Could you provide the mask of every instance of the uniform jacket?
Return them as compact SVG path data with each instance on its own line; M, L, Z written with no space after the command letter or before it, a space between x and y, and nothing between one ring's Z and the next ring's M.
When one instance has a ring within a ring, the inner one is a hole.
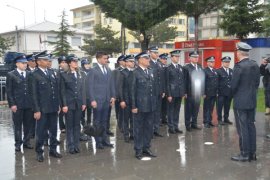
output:
M122 101L126 102L126 104L130 105L131 103L131 95L130 91L131 81L131 77L132 71L128 70L126 67L125 69L121 70L121 75L119 81L119 98L120 102Z
M166 72L166 80L167 90L166 92L167 96L176 97L183 97L185 94L185 75L183 67L180 65L179 64L177 69L173 64L171 64L167 67Z
M153 71L155 78L155 86L157 90L157 92L161 95L163 93L165 93L165 75L163 69L162 71L162 66L160 62L156 61L156 63L154 63L151 59L150 62L150 67Z
M122 77L121 72L123 69L121 66L112 71L112 77L114 82L115 88L115 95L118 100L120 97L119 98L120 94L120 88L119 90L120 84L119 84L120 82Z
M107 67L106 66L107 75L104 75L102 71L98 65L91 69L87 76L88 76L88 90L90 102L94 101L101 102L107 101L109 102L111 98L115 98L115 86L111 70Z
M252 109L256 108L256 99L257 91L260 81L260 72L259 67L256 62L247 58L246 58L235 64L233 72L232 81L232 92L234 100L234 108L239 109Z
M268 65L262 65L264 64L260 65L260 72L263 77L263 79L262 79L265 90L270 91L270 71L269 73L270 68L268 69L266 68L270 65L266 66Z
M31 90L32 94L33 108L34 112L38 112L47 113L57 112L59 109L59 90L58 88L59 86L57 78L55 74L52 70L48 70L48 77L41 69L37 68L32 74L31 79Z
M229 96L233 95L231 93L231 87L232 73L233 71L230 67L229 70L229 76L228 74L222 66L221 68L217 70L218 76L218 95L221 96Z
M26 72L26 77L24 78L23 79L17 70L13 70L7 74L7 87L6 89L7 93L7 97L9 105L9 107L16 105L18 109L23 109L32 108L31 98L30 91L30 75L31 73L27 71Z
M192 91L191 87L192 87L191 77L191 73L195 70L197 69L190 63L190 64L185 65L184 68L186 75L185 74L186 79L185 77L186 84L185 82L186 88L186 93L189 97L190 96L192 95ZM197 64L198 71L203 71L201 65Z
M205 75L205 91L204 91L206 96L217 96L218 90L218 75L215 69L212 69L212 72L211 69L208 67L204 69Z
M68 106L69 109L73 110L77 109L81 109L82 104L83 105L86 105L86 95L85 82L85 78L86 76L84 72L79 71L75 72L77 73L77 78L75 77L73 73L69 71L65 71L60 73L60 86L62 105L63 107Z
M130 85L131 99L132 109L133 109L137 108L139 112L152 112L156 110L157 106L157 95L158 93L156 88L155 87L155 79L154 73L152 69L148 69L148 74L145 73L141 67L138 67L132 72L131 77L131 87Z

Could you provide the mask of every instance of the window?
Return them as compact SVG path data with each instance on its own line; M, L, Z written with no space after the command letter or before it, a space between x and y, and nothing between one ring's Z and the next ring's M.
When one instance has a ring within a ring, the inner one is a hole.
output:
M185 35L185 31L177 31L177 36L184 37Z
M71 45L74 46L81 46L81 37L72 37L71 41Z
M185 25L185 19L180 19L178 20L180 25Z
M79 12L74 12L74 18L77 18L81 17L81 13Z
M47 36L47 41L52 42L56 42L57 41L57 37L55 36Z

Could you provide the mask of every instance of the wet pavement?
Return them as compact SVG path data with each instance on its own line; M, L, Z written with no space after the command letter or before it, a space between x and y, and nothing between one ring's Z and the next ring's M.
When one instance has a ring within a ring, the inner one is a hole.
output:
M239 162L232 162L229 158L239 152L238 143L238 136L234 125L203 129L199 131L185 132L181 135L171 135L167 134L167 127L162 126L161 131L166 137L153 139L152 144L152 151L159 156L148 161L140 161L134 158L133 143L125 143L121 134L116 128L114 115L112 115L112 130L115 134L110 141L116 146L112 149L96 150L94 144L94 140L86 142L81 142L81 153L73 155L66 152L65 135L58 133L62 144L57 148L63 155L62 159L49 158L47 147L45 147L45 161L42 163L37 162L34 150L23 150L19 153L15 153L11 115L10 111L6 108L0 107L0 179L4 180L9 179L31 179L35 180L52 179L81 179L94 180L98 179L137 180L146 179L163 180L179 179L198 180L232 180L236 179L251 180L259 180L270 179L270 141L264 138L265 134L270 133L270 117L266 117L263 113L257 113L256 121L257 133L257 161L247 162L243 163ZM180 129L184 129L183 118L183 112L181 109L180 118ZM199 124L203 123L201 113L199 116ZM230 120L234 121L232 111ZM210 142L214 144L206 145L205 142Z

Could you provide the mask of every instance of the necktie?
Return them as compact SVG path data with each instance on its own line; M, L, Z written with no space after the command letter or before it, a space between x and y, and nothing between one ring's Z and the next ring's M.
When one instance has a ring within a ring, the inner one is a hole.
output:
M103 74L106 75L107 75L107 73L105 69L105 66L104 65L102 66L103 70Z
M24 74L25 73L21 72L21 78L22 80L26 77L24 77Z
M146 74L147 76L148 74L148 72L146 68L144 71Z

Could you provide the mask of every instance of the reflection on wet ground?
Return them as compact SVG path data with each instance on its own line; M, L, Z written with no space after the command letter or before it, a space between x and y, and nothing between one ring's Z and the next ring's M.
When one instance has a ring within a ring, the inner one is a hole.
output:
M94 140L86 142L81 142L81 153L75 155L71 155L66 152L65 141L65 135L59 133L61 144L57 149L64 155L61 160L48 157L47 147L45 147L45 160L42 164L35 160L35 154L34 150L26 150L19 153L15 153L11 115L9 109L1 108L0 113L0 176L2 180L11 179L32 179L36 180L49 179L110 179L128 180L151 179L157 180L162 179L183 179L232 180L236 179L255 180L270 179L270 142L264 138L265 134L270 133L270 118L266 117L261 113L257 113L257 151L258 161L249 163L232 162L230 159L231 155L238 153L238 137L236 131L235 126L225 126L208 129L204 129L200 131L186 132L181 135L169 135L165 126L161 126L161 132L166 136L162 138L155 138L152 142L152 149L159 157L146 161L140 161L134 158L133 143L125 143L120 133L116 128L114 114L112 117L112 129L115 133L115 137L111 137L111 141L116 146L112 149L97 150L94 148ZM181 122L180 129L184 129L183 118L183 112L181 111L180 116ZM199 125L203 121L200 113L199 120ZM214 145L208 145L204 142L212 142ZM233 113L231 113L231 119L233 122Z

